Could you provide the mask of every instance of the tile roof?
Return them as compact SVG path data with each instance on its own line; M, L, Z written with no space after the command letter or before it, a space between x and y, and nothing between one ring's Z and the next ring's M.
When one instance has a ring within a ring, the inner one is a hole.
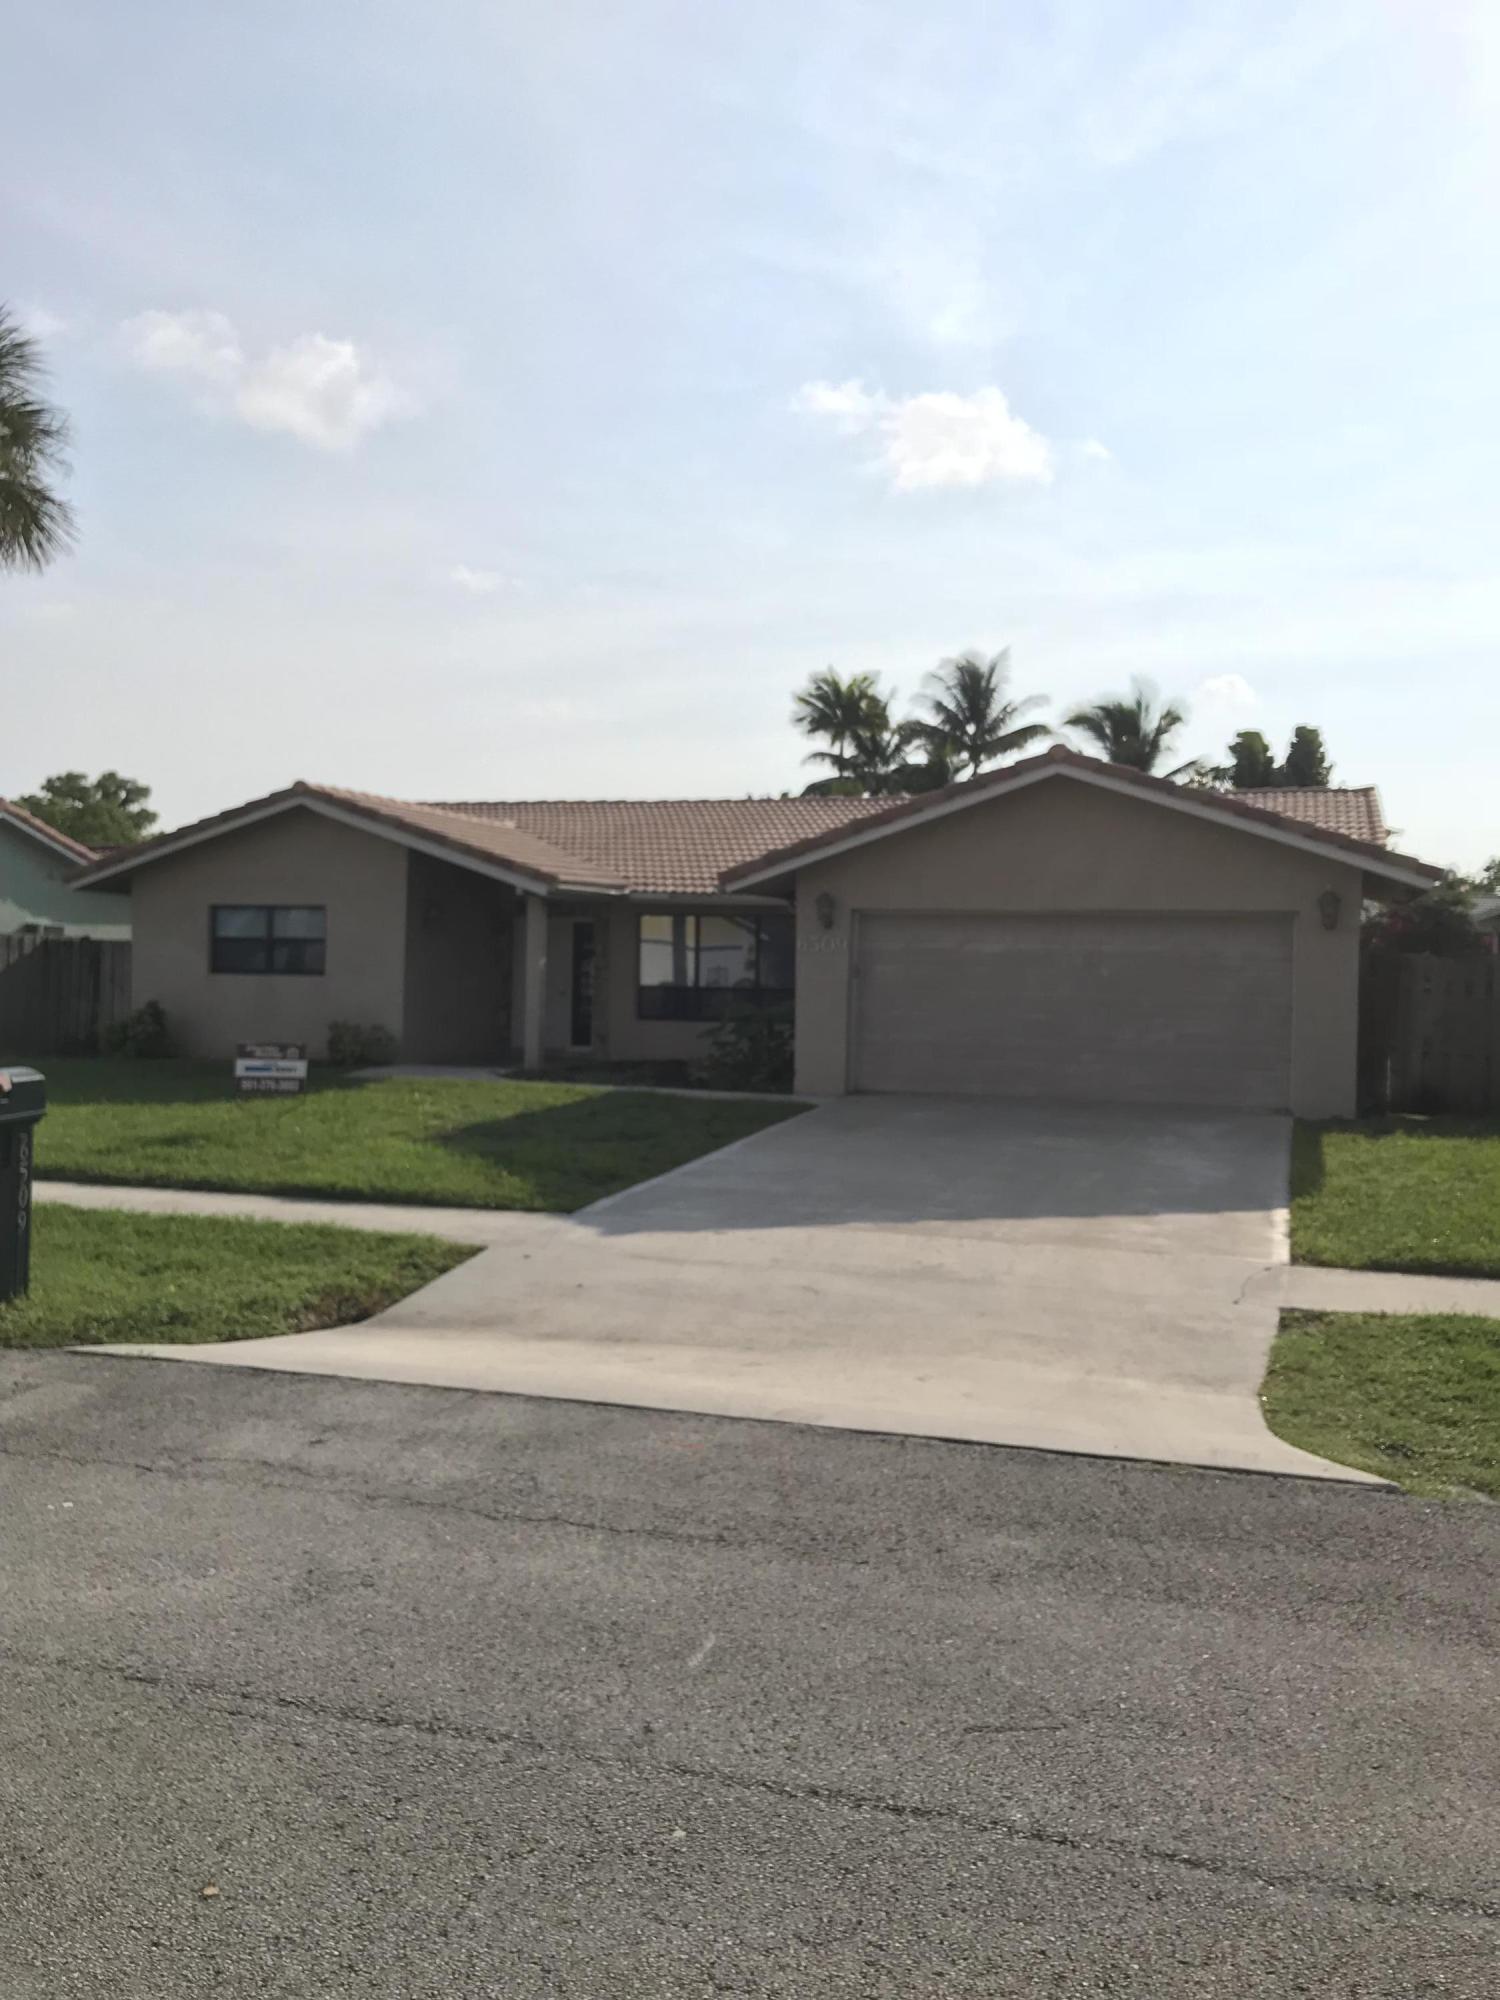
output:
M63 850L82 863L91 862L98 858L97 851L61 832L13 801L0 799L0 817L9 820L20 829Z
M365 814L430 837L457 850L518 868L551 884L619 890L626 886L618 863L592 857L572 842L566 849L536 828L518 821L510 811L468 811L431 804L399 800L335 787L302 785L292 789L348 806Z
M1436 880L1441 871L1383 849L1377 841L1319 823L1309 811L1272 811L1239 795L1192 790L1056 746L1041 755L941 791L911 797L634 801L417 802L303 782L131 847L99 856L70 842L87 861L69 878L78 883L127 875L143 863L274 812L319 805L384 826L464 858L494 863L543 888L670 896L752 892L773 863L791 865L863 822L878 827L930 809L972 789L992 790L1057 766L1102 775L1264 827L1278 827L1357 855L1378 871L1380 861ZM1277 793L1306 805L1311 794ZM1377 799L1374 793L1333 796Z
M422 808L448 817L510 824L602 869L612 869L631 892L663 894L716 893L722 872L790 842L823 835L884 811L892 800L798 797L725 800L449 802Z
M1292 787L1260 787L1229 792L1227 796L1248 805L1365 841L1383 845L1389 835L1378 790L1374 787L1350 788Z
M1357 857L1379 874L1383 862L1400 876L1418 876L1436 882L1444 871L1413 857L1391 852L1382 845L1303 818L1249 804L1237 795L1183 786L1174 781L1096 759L1062 745L1053 745L1040 754L936 791L891 802L872 802L882 808L868 817L872 829L919 816L971 794L978 796L1057 771L1101 778L1265 829L1277 828ZM725 871L722 881L726 890L763 882L777 869L796 867L807 855L837 843L839 828L801 839Z
M677 801L416 802L300 781L291 787L155 837L121 853L95 857L72 878L77 882L125 873L164 854L278 810L321 802L470 857L506 866L546 887L669 895L717 894L721 870L786 842L848 824L885 808L887 800L813 798Z

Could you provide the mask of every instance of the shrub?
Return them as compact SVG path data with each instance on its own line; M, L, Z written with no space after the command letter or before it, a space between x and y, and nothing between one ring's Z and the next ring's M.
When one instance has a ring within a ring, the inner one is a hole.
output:
M165 1058L174 1054L174 1046L164 1010L157 1001L147 1002L124 1019L107 1027L100 1037L100 1049L105 1055L147 1058Z
M379 1024L363 1024L346 1021L334 1021L329 1024L327 1039L327 1057L331 1065L348 1068L380 1067L394 1063L398 1054L397 1038L387 1029Z
M785 1092L793 1087L793 1022L790 1009L768 1010L740 1006L717 1025L708 1042L707 1053L694 1078L701 1087L750 1091Z

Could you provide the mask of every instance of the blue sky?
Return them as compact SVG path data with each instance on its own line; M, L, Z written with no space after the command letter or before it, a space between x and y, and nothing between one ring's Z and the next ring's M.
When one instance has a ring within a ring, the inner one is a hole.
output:
M942 655L1012 645L1017 689L1066 707L1146 673L1193 709L1183 751L1218 751L1235 729L1322 725L1342 783L1378 782L1405 846L1461 866L1500 850L1500 486L1496 480L1500 22L1482 0L836 4L408 4L60 5L9 23L8 153L27 165L0 218L0 291L42 335L75 429L80 548L40 581L0 579L5 708L0 793L64 767L118 767L151 781L170 824L304 776L410 796L705 795L776 791L805 782L788 700L810 670L877 671L907 696Z

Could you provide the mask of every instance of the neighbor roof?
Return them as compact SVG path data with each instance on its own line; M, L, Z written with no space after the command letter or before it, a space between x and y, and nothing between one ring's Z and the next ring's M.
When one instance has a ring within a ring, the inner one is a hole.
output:
M1324 847L1362 863L1370 873L1417 888L1442 878L1442 870L1408 856L1392 853L1379 843L1246 802L1236 795L1191 787L1095 759L1058 744L1039 755L939 790L893 802L858 826L832 830L795 841L754 861L727 869L721 879L726 889L764 884L812 860L899 830L903 825L964 808L998 792L1057 777L1070 778L1120 792L1136 791L1199 818L1222 818L1290 845Z
M1389 833L1377 788L1259 787L1236 790L1226 795L1248 805L1368 842L1384 844Z
M13 801L0 800L0 817L66 857L89 864L99 858L97 851L56 829Z

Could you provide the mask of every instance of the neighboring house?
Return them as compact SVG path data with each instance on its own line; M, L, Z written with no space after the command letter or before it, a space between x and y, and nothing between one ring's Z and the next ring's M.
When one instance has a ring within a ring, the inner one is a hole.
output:
M1491 950L1500 948L1500 894L1480 896L1470 906L1470 915L1475 925L1491 942Z
M1390 835L1377 788L1280 787L1254 788L1229 792L1227 796L1244 803L1373 844L1385 845Z
M899 801L802 798L691 802L411 803L303 784L104 858L79 872L79 887L131 893L134 1001L159 1000L189 1052L222 1057L241 1039L324 1041L331 1019L383 1024L409 1061L472 1062L572 1051L619 1060L693 1057L728 1004L795 1005L797 1087L805 1092L926 1091L1353 1113L1361 901L1422 891L1441 871L1333 826L1138 774L1059 747L941 791Z
M60 833L18 805L0 799L0 937L21 932L127 941L131 935L129 909L118 896L103 892L79 893L68 886L81 864L93 864L102 858L96 851Z

